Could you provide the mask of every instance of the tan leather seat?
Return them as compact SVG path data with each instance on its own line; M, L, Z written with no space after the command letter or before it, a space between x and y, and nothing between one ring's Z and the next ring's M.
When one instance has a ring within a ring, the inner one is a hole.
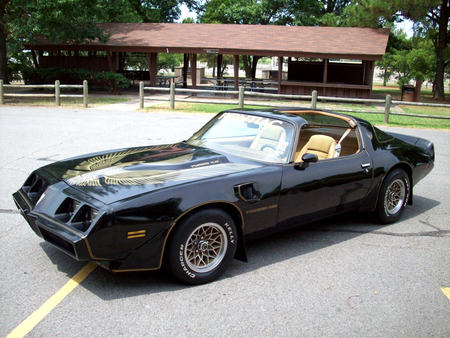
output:
M252 143L250 147L252 149L263 150L266 146L273 150L277 150L279 143L285 141L286 135L284 128L278 125L274 124L269 124L264 126L260 133L256 136Z
M296 154L295 162L302 162L302 157L305 153L309 153L316 154L319 160L327 159L328 158L332 158L335 156L336 146L336 141L332 137L324 135L313 135L301 150L301 151Z

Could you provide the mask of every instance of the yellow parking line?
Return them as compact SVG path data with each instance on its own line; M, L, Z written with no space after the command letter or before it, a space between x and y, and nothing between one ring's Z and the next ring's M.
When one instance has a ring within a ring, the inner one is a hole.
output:
M91 262L87 264L74 276L61 288L42 305L34 312L13 330L7 337L8 338L24 337L28 333L44 318L72 291L98 266L95 263Z
M450 301L450 287L441 287L442 292L446 295L446 296Z

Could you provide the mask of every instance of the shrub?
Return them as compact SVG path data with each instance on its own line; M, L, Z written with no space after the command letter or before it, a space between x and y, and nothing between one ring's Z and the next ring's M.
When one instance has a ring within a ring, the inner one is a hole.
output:
M51 67L52 68L33 68L29 67L22 70L23 79L26 84L53 84L56 80L60 80L61 83L70 84L76 84L81 82L86 79L90 79L91 75L90 71L84 69Z
M96 84L107 88L109 92L113 93L117 93L121 89L128 88L130 85L130 81L123 75L118 73L108 72L101 72L94 75L93 79Z

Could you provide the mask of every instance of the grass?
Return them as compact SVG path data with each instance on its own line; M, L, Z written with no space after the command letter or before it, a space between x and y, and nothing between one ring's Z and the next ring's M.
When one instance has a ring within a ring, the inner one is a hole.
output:
M175 103L175 111L179 111L193 113L207 113L216 114L222 111L230 109L235 109L239 107L237 105L229 104L215 104L191 103L181 102L179 103ZM144 108L144 111L150 112L157 111L172 111L169 107L169 103L164 103ZM245 108L254 109L260 109L265 107L258 106L246 105L245 104Z
M420 128L446 129L450 129L450 120L442 120L426 118L403 116L390 115L389 120L389 126ZM375 125L386 125L384 122L384 115L382 114L351 113L349 114L366 120Z
M373 87L373 98L377 98L384 99L388 93L390 94L393 100L401 100L401 91L399 86L395 85L389 85L385 87L381 85L376 85L376 83ZM446 98L443 100L434 100L432 93L432 89L423 87L420 94L420 102L437 103L450 103L450 99L448 97L448 91L446 94Z
M9 104L37 106L55 106L55 99L51 97L45 97L41 98L33 97L17 97L11 98L7 97L5 100L5 104ZM128 101L128 99L124 97L108 97L90 96L88 99L88 103L89 107L105 105L119 103ZM83 98L61 98L61 107L83 107Z
M391 115L389 121L390 126L421 128L450 129L450 120L440 120L436 119L402 116ZM175 104L175 111L179 111L191 113L210 113L215 114L224 110L237 108L237 105L227 104L216 104L188 103L184 102ZM405 113L423 114L432 115L441 115L450 116L450 108L421 107L401 106ZM352 112L347 114L364 119L376 125L385 125L384 120L384 114L356 113ZM335 104L331 105L327 105L327 108L335 111L352 109L365 110L372 110L376 105L363 105L357 104L353 105L347 104ZM168 103L164 103L143 109L148 112L161 111L171 111ZM253 108L260 109L264 107L247 105L244 108Z

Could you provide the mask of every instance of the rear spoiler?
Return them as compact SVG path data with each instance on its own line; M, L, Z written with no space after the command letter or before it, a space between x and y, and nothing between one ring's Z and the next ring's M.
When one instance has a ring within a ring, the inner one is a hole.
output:
M389 134L393 136L398 139L415 146L421 149L434 160L435 158L434 145L432 142L425 139L413 136L395 133L391 132L386 132Z

